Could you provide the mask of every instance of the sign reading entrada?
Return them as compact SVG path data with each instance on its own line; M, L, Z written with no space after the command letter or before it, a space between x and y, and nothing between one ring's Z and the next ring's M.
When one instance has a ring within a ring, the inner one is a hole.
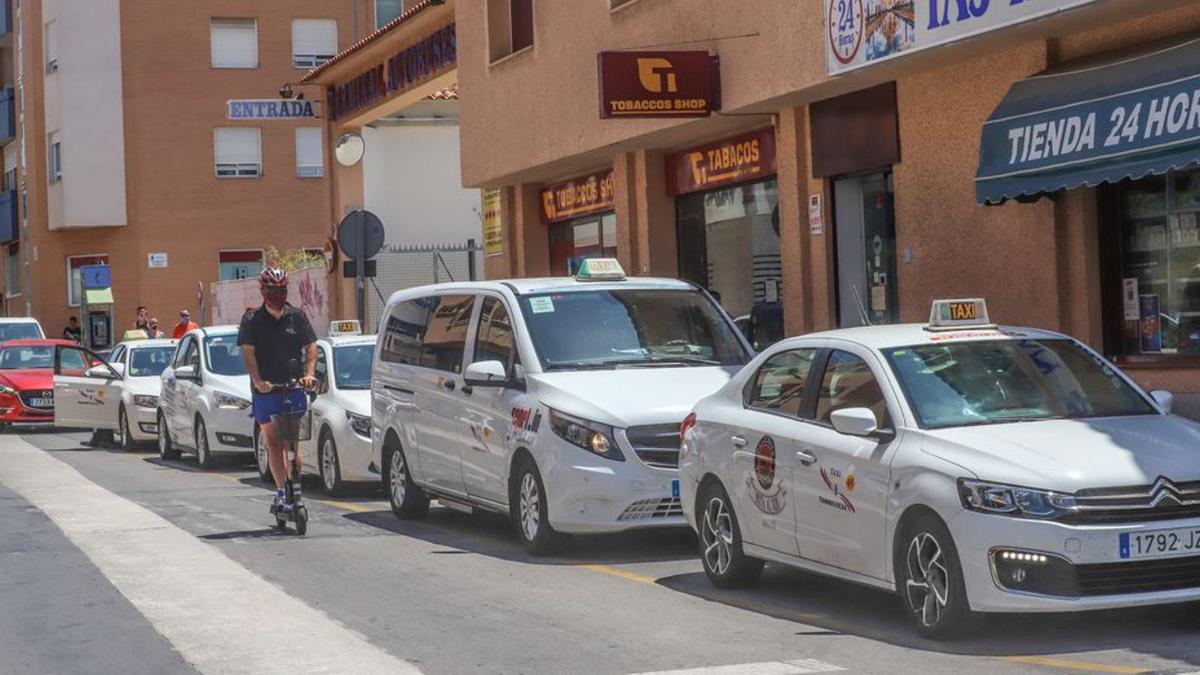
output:
M433 78L457 62L457 54L455 24L450 24L346 82L331 88L329 95L330 116L334 119L339 119L392 95L408 90Z
M619 52L600 52L598 58L601 118L631 117L705 117L720 109L719 84L719 59L705 51L672 51L640 52L623 51Z
M831 75L847 72L906 54L957 41L995 30L1097 2L1097 0L822 0L825 7L825 25L827 29L827 54L828 70Z
M304 119L316 117L313 101L301 99L251 99L249 100L233 100L227 101L227 113L230 120Z

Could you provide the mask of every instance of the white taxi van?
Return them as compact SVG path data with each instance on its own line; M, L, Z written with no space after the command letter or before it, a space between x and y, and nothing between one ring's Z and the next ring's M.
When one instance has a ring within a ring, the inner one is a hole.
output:
M680 423L698 399L719 389L752 355L733 323L706 292L685 282L661 279L627 279L614 259L585 260L576 277L434 285L402 291L391 296L379 328L372 381L373 453L394 511L401 518L424 516L432 497L446 506L510 513L522 544L535 554L552 550L557 533L599 533L651 526L686 526L678 494L677 467Z
M216 465L219 455L252 455L254 448L250 382L237 340L238 327L231 325L193 329L180 339L171 362L162 374L161 392L157 414L158 450L163 459L177 459L183 451L194 452L201 467L210 468Z
M334 495L341 493L349 484L379 481L378 471L372 472L371 417L370 379L376 339L374 335L363 336L358 320L332 321L328 336L317 340L318 354L316 366L317 386L315 398L311 404L313 426L309 440L299 441L304 472L317 475L326 493ZM255 433L256 463L260 477L267 482L273 482L267 458L265 434L256 426Z
M680 468L685 514L699 534L704 569L715 585L735 586L756 581L765 561L779 562L900 593L919 633L944 638L970 624L974 612L1054 612L1200 600L1200 425L1170 414L1172 394L1144 391L1093 350L1065 335L1040 330L991 326L983 300L936 301L929 324L852 328L787 339L762 353L719 392L700 402L684 423Z

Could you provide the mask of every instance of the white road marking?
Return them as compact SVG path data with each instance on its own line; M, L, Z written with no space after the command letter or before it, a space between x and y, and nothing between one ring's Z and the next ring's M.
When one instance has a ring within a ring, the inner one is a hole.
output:
M48 516L192 666L204 673L421 673L413 666L370 644L365 638L239 565L214 547L203 542L149 510L96 485L67 464L13 436L0 437L0 481Z
M803 675L811 673L833 672L842 671L846 669L815 659L798 659L796 660L764 662L710 667L641 673L636 675Z

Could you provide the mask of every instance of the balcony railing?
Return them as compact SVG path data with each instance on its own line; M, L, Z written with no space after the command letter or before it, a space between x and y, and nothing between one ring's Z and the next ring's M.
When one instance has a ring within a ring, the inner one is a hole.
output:
M16 114L14 89L10 86L0 88L0 145L15 139L16 133Z
M0 191L0 243L7 243L19 239L18 191L14 189Z

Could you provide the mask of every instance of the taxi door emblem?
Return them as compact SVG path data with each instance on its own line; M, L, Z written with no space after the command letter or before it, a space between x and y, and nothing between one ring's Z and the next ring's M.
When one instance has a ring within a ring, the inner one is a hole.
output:
M774 515L781 513L786 505L786 491L782 481L776 482L776 447L772 437L764 436L756 445L753 476L748 473L745 479L749 495L757 508L765 514Z
M770 488L774 482L776 466L776 451L773 439L769 436L764 436L756 446L755 461L755 472L759 485L765 490Z

